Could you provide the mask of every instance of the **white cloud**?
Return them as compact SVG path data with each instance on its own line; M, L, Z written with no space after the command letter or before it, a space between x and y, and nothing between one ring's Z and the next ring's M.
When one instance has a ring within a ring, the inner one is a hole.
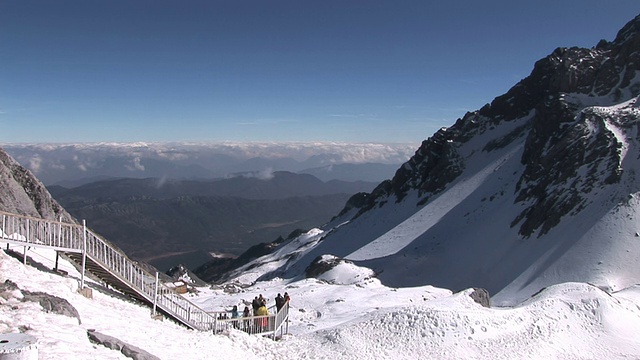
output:
M145 169L144 165L141 164L141 160L140 157L136 157L132 159L132 165L127 165L125 166L128 170L133 171L145 171Z
M34 156L29 159L29 169L35 174L37 174L41 169L42 161L42 157L38 154L34 154Z
M273 170L272 168L268 168L261 171L256 174L258 179L265 180L269 180L273 178L274 176Z
M4 144L6 150L17 149L26 150L32 153L38 153L45 161L49 161L60 158L79 160L78 154L82 153L82 159L86 167L94 167L98 160L114 156L130 157L134 159L131 169L142 170L140 159L149 158L161 158L175 160L186 161L209 155L227 155L241 160L257 157L276 159L289 157L301 161L306 160L313 156L324 155L330 155L335 159L335 163L356 163L373 162L399 164L405 162L415 151L419 147L420 143L350 143L328 142L219 142L215 143L95 143L69 144ZM68 150L73 147L73 151Z

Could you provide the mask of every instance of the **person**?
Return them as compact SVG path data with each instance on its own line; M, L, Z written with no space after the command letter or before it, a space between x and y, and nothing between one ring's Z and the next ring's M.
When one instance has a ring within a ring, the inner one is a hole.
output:
M250 310L249 309L246 305L243 311L243 317L245 317L246 318L251 316ZM250 325L249 320L245 320L243 321L244 329L246 332L250 332L249 325Z
M258 309L255 314L257 316L265 316L256 320L256 324L258 325L261 333L267 329L268 319L266 316L269 315L268 308L267 310L266 304L261 304L261 305Z
M285 303L290 301L290 297L286 291L284 294L284 299Z
M260 306L260 302L258 297L256 296L252 302L253 314L256 315L257 310Z
M261 305L258 309L256 313L256 316L264 316L269 314L266 305Z
M277 311L279 312L282 307L284 306L285 300L283 296L279 293L278 293L275 299Z
M258 298L258 299L260 306L266 306L266 300L261 293Z
M237 317L238 319L239 315L238 309L236 305L234 305L231 311L231 318L233 323L233 327L237 329L238 327L238 322Z
M234 305L231 311L231 318L238 318L239 316L238 307L235 305Z

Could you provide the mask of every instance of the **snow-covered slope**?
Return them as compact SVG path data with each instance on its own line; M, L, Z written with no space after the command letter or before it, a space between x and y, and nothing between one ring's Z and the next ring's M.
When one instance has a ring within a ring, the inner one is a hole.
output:
M79 275L74 267L62 259L58 267L70 273L65 277L28 266L0 251L0 283L11 279L21 290L42 291L67 300L77 309L81 323L75 318L46 312L36 303L22 300L21 291L0 292L0 334L24 332L37 338L40 359L127 359L119 352L90 342L86 331L93 330L117 338L162 359L381 359L604 359L626 359L640 357L640 339L636 335L640 330L640 289L636 286L611 295L595 287L581 283L570 283L553 286L521 305L511 308L484 308L472 300L470 289L453 295L448 290L426 287L396 289L383 286L376 280L358 278L362 272L351 267L334 269L349 285L333 284L311 279L290 282L280 279L257 283L233 293L203 288L193 300L209 310L229 309L260 294L272 300L278 292L288 291L292 298L290 332L279 341L248 335L236 330L219 335L189 330L168 320L152 320L150 308L129 302L97 284L93 284L93 299L88 299L77 293ZM33 249L28 252L33 264L38 263L50 270L56 258L51 250Z
M353 261L358 265L371 268L385 285L396 287L431 285L456 290L472 287L483 287L489 290L495 303L514 304L527 298L544 287L567 281L587 282L614 291L640 282L640 239L639 210L640 182L636 175L640 169L640 101L640 16L624 27L613 42L602 41L592 49L560 48L536 63L531 75L478 111L467 114L450 127L442 129L424 142L413 157L399 169L393 179L382 183L370 194L359 194L352 199L339 218L324 228L322 239L315 247L297 255L264 277L297 278L320 255L329 254Z

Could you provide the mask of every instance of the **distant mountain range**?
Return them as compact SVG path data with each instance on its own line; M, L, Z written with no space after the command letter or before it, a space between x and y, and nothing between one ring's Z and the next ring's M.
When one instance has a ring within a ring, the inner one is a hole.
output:
M211 252L234 256L261 242L270 242L299 229L307 229L328 222L340 209L352 194L373 189L376 183L334 181L323 182L310 175L302 175L286 172L275 172L261 178L252 173L226 179L205 181L148 179L123 179L100 181L70 189L52 185L49 190L53 197L78 219L86 219L91 228L108 238L134 258L148 262L161 270L165 270L180 263L192 268L212 259Z
M271 173L246 173L223 179L207 180L186 180L147 178L143 179L133 179L129 178L98 181L69 189L61 186L54 185L47 187L55 198L81 197L86 198L90 197L103 199L107 201L131 198L143 198L166 199L185 196L220 197L234 197L258 200L267 200L306 196L321 196L335 194L352 194L373 189L377 184L372 182L366 182L360 181L350 182L335 180L324 182L311 175L279 171Z

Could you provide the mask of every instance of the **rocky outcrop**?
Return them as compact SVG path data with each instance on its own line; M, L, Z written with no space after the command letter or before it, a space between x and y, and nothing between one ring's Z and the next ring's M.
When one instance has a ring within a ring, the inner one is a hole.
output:
M78 319L78 324L81 324L80 316L77 310L65 299L42 292L32 292L23 290L23 301L30 301L39 303L45 312L49 312Z
M317 257L305 270L305 278L314 278L319 276L336 267L345 260L340 258L328 255L323 255Z
M58 220L61 218L66 222L75 222L72 216L65 211L51 196L44 186L30 171L23 167L7 154L4 150L0 148L0 210L3 211L52 220Z
M19 289L18 285L7 279L4 283L0 283L0 296L6 299L16 297L15 291L17 291L22 295L19 301L26 302L38 302L45 312L49 312L78 319L78 324L81 324L80 316L77 310L65 299L42 292L33 292Z
M490 302L490 298L489 293L486 289L480 288L474 288L472 292L469 295L474 301L484 307L489 308L491 307Z
M160 360L160 358L144 350L111 336L103 334L94 330L88 330L87 335L92 342L102 345L110 349L121 352L126 357L136 360Z

